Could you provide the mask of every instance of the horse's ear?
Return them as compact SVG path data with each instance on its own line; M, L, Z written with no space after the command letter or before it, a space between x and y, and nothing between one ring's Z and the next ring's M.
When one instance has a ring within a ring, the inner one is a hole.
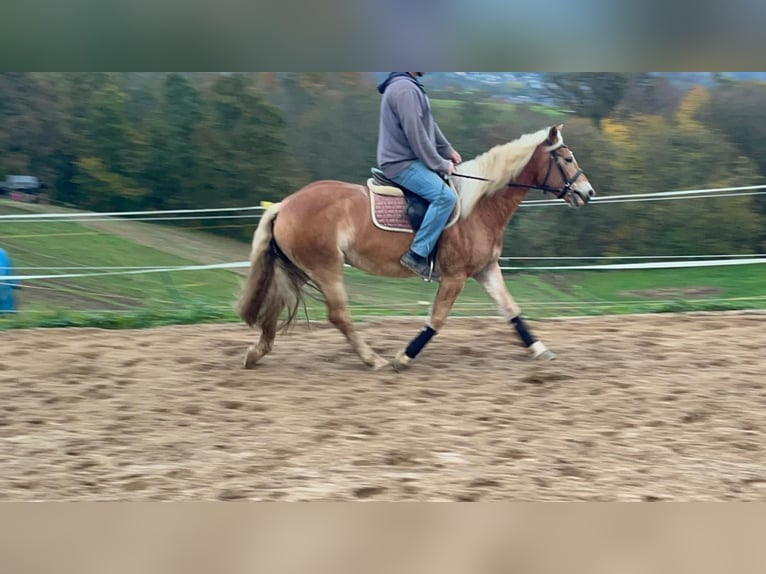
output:
M559 135L564 129L564 124L553 125L548 133L548 139L554 142L559 139Z
M560 135L563 129L564 124L553 125L549 130L548 141L554 144L559 141Z

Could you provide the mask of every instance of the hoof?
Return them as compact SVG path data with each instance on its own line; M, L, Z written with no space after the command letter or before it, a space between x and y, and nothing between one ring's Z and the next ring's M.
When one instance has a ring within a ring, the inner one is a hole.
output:
M545 351L533 358L536 360L541 361L550 361L556 359L556 355L551 351L549 350L545 350Z
M368 366L372 368L372 370L376 371L381 369L389 364L387 360L376 354L371 361L365 361Z
M542 361L548 361L553 360L557 357L553 352L547 349L543 343L537 341L531 345L529 349L532 353L532 359Z
M254 352L252 350L247 353L243 363L243 369L255 369L258 359L254 356Z
M397 372L401 372L408 369L413 359L412 359L405 354L404 351L400 351L392 362L393 369Z

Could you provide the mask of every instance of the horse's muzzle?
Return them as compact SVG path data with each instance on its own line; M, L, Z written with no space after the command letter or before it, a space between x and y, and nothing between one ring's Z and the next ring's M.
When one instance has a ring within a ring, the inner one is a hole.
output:
M577 207L582 207L590 202L591 198L595 196L595 192L591 189L590 189L585 192L575 189L571 189L574 195L575 201Z

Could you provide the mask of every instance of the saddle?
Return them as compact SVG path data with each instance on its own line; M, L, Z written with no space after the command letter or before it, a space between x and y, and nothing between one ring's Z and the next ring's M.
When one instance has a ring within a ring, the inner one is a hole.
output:
M386 177L381 170L372 167L371 172L372 176L367 181L367 186L370 191L370 200L372 220L376 226L383 230L414 233L420 228L429 205L426 200ZM452 216L445 229L455 224L460 217L459 200Z

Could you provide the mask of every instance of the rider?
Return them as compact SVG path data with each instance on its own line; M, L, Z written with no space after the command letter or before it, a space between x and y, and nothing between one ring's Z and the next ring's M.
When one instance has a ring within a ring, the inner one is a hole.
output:
M438 274L431 272L428 258L448 221L456 202L455 194L440 175L451 175L462 160L460 154L448 142L433 117L429 99L419 78L423 76L424 72L393 72L377 88L382 95L377 152L377 163L384 175L391 180L425 199L429 204L421 226L415 235L410 248L400 259L401 264L426 280L439 280Z

